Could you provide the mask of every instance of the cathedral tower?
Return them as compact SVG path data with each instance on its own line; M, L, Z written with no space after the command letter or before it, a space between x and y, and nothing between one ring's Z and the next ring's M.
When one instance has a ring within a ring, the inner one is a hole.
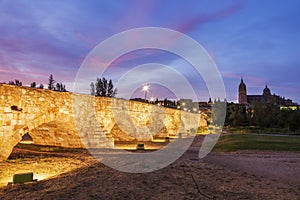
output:
M243 104L246 105L247 103L247 92L245 83L244 83L242 78L241 77L241 81L239 85L238 96L238 102L239 104Z

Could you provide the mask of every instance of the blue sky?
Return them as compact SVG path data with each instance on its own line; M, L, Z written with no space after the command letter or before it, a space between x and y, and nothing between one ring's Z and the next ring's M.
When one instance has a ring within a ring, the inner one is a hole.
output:
M202 45L213 59L220 71L225 85L228 101L237 101L237 88L242 75L246 83L249 94L260 94L267 83L273 93L284 96L300 103L300 1L295 0L281 1L263 0L228 1L195 0L180 1L164 0L148 1L142 0L90 1L42 1L18 0L14 1L2 0L0 4L0 82L18 79L27 85L34 81L45 84L51 73L58 82L64 82L70 91L81 63L91 50L102 41L119 32L134 28L151 26L173 29L188 35ZM169 53L156 51L155 53L147 51L141 52L134 52L125 59L118 59L105 74L116 82L120 73L129 69L134 65L153 62L171 65L178 69L188 65L185 61ZM200 100L205 100L209 97L204 82L198 77L194 77L194 70L181 70L194 87ZM164 98L165 90L153 87L151 92L154 97ZM148 74L140 74L146 80ZM143 95L138 90L136 96Z

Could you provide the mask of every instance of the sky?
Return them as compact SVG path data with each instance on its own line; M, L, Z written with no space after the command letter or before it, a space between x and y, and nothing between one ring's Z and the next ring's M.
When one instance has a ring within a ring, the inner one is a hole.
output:
M300 103L300 1L296 0L281 1L267 0L187 0L183 1L163 0L114 0L91 0L87 1L71 0L60 1L56 0L49 1L21 0L0 0L0 82L6 82L17 79L28 85L33 81L47 85L49 75L53 74L55 81L65 83L68 90L72 92L82 63L94 48L105 40L118 33L135 28L150 27L168 28L185 34L200 44L205 49L220 71L225 87L227 100L236 102L238 85L242 76L247 86L248 94L261 94L266 83L272 92ZM199 101L205 101L210 97L203 78L193 68L190 64L180 57L171 53L153 49L145 49L128 53L117 58L107 69L104 74L116 84L124 74L129 72L136 66L151 63L158 63L171 67L188 80L194 90ZM169 87L162 87L154 83L150 83L149 97L162 98L191 98L186 94L177 95ZM164 73L157 73L149 67L143 71L137 71L136 79L144 80L147 84L149 74L156 73L158 77L168 79L168 84L179 85L178 79L173 78ZM130 97L143 97L143 93L140 88L130 88ZM121 98L125 96L127 91L120 90L117 96ZM85 86L89 88L89 80Z

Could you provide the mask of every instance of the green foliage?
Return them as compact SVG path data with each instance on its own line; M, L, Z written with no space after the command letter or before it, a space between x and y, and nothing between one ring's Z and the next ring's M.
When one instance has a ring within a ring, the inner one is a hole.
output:
M222 102L219 100L217 101L215 101L212 106L212 124L215 125L223 125L224 121L223 115L224 117L226 114L226 108L227 104L226 102Z
M243 105L231 103L227 105L227 110L225 124L228 125L235 127L240 126L245 126L250 125L251 112L252 111L248 109Z
M104 77L100 78L97 78L95 83L92 82L90 85L91 89L91 95L93 95L105 97L115 97L116 93L117 95L117 90L114 86L111 79L109 81Z
M262 129L266 128L269 129L275 128L280 129L285 129L289 132L293 132L299 130L300 130L300 109L296 110L280 110L280 108L277 104L271 103L255 103L250 106L252 107L246 107L245 105L241 105L232 103L228 104L227 109L226 120L225 125L232 127L239 127L243 126L247 128L250 126L258 127Z
M228 152L242 150L252 150L275 151L285 151L300 152L300 137L298 136L280 136L262 135L240 134L233 134L229 135L221 136L218 142L215 146L213 150L219 152Z

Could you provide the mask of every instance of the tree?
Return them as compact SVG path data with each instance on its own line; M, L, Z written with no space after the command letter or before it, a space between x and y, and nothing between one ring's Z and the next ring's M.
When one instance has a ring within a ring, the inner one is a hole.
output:
M66 91L65 85L61 83L57 83L55 89L55 91L63 92L67 92Z
M102 82L102 80L98 78L96 79L96 83L94 84L96 88L96 94L94 95L98 96L102 96L99 94L101 94Z
M278 106L271 102L266 103L262 103L256 102L252 105L253 114L252 121L251 120L252 125L253 125L264 128L271 128L276 127L278 123L276 118L279 118L277 117L278 115L280 110Z
M90 86L91 88L91 94L93 95L105 97L115 97L116 93L117 95L117 90L114 86L111 80L108 81L105 77L101 77L103 78L97 78L95 83L91 82Z
M43 83L42 85L41 83L38 88L43 89L44 87Z
M15 85L20 86L22 86L22 82L18 80L15 80Z
M18 80L14 80L16 81L10 81L7 83L11 85L22 86L22 82Z
M101 89L102 93L101 91L101 96L107 96L108 86L107 80L104 76L102 79L102 80L103 87Z
M93 82L92 81L90 85L91 89L91 95L95 95L96 94L95 91L95 86Z
M117 93L117 89L114 89L114 84L113 86L112 80L109 80L107 92L107 96L110 97L114 97L116 94Z
M96 96L103 96L103 97L107 96L108 86L107 80L104 76L101 80L101 78L97 78L95 85L96 87Z
M57 91L61 91L61 84L57 83L55 89Z
M48 89L50 90L54 90L55 89L54 85L55 81L53 78L53 76L51 73L49 77Z
M36 82L32 82L30 85L30 87L35 88L36 86Z
M212 106L212 111L211 115L212 121L211 123L214 125L223 125L224 123L224 118L222 118L226 116L226 112L227 104L226 102L221 102L219 98L217 101L215 100Z
M61 83L60 85L61 91L62 92L66 92L67 90L66 91L66 86L65 85Z

